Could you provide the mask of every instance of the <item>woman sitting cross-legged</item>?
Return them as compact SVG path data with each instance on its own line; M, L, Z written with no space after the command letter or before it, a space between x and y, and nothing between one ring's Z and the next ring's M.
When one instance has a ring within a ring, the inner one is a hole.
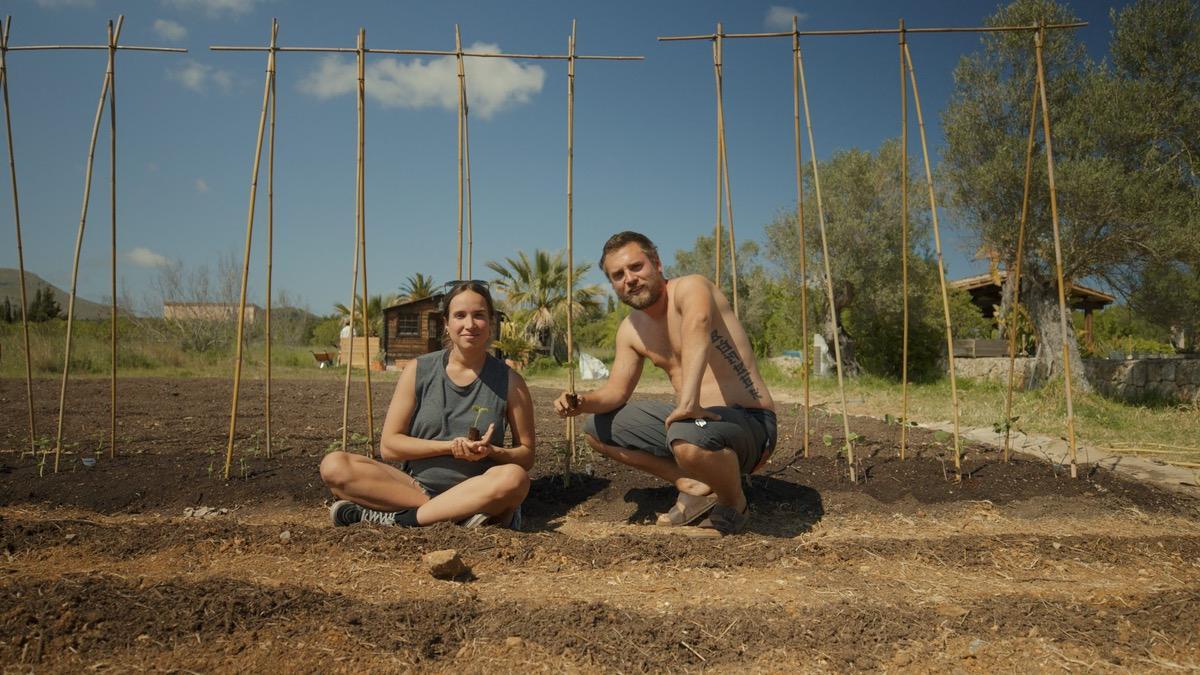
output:
M339 500L330 507L333 525L349 525L363 521L385 525L420 526L451 520L471 527L491 522L519 528L519 507L530 489L528 473L534 462L535 437L531 396L522 377L488 352L496 310L486 285L473 281L456 284L444 298L442 314L449 339L449 348L418 357L410 363L399 378L382 430L381 453L384 460L403 463L404 469L357 454L333 451L320 464L321 478ZM468 440L468 428L485 429L480 440ZM502 447L507 427L512 429L513 447Z

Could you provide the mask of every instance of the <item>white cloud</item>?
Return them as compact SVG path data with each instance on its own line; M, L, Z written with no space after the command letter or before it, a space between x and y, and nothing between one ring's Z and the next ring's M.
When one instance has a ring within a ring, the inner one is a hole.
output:
M95 0L36 0L36 4L40 7L48 9L73 8L89 8L95 6Z
M231 73L195 61L189 60L181 67L169 69L167 73L169 79L176 81L186 88L199 93L207 93L210 85L215 86L223 92L227 92L232 88L233 80Z
M165 40L173 42L178 42L187 37L188 31L184 26L174 21L163 19L156 19L153 24L153 29L158 36Z
M366 75L367 95L385 106L413 108L438 107L454 111L458 104L457 66L453 56L428 59L383 59L368 64ZM546 73L541 66L522 64L511 59L467 57L466 63L468 99L472 112L485 119L504 109L529 102L543 88ZM321 99L327 99L351 93L356 89L356 64L335 56L329 56L321 60L317 68L301 81L300 90ZM499 45L476 42L464 51L500 53Z
M205 193L209 192L210 188L206 181L202 178L197 178L195 181L195 188L197 192L201 193Z
M764 25L766 29L774 31L787 31L792 29L792 16L796 17L799 23L803 23L807 17L807 14L792 8L784 6L772 5L769 8L764 19Z
M136 247L125 255L125 260L134 266L146 268L158 268L170 266L171 262L168 258L145 247Z
M183 10L199 10L211 17L217 17L225 14L238 15L249 13L260 0L162 0L164 4Z

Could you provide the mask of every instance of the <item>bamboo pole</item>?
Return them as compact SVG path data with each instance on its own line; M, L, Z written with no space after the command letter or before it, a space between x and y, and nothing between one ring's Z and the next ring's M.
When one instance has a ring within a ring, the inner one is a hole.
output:
M1072 478L1078 478L1077 463L1077 449L1074 422L1071 368L1067 326L1067 314L1062 256L1051 133L1043 58L1044 29L1034 34L1036 60L1037 64L1037 82L1041 104L1044 141L1048 175L1055 256L1060 323L1063 342L1062 349L1065 392L1067 411L1067 427L1070 457L1070 473Z
M108 58L112 66L112 75L110 79L109 106L110 128L110 185L111 261L110 269L111 295L110 309L111 327L110 351L111 359L110 394L110 443L109 454L110 458L115 456L116 438L117 388L117 343L118 339L117 316L117 145L115 64L116 47L114 36L110 25Z
M574 296L573 229L573 164L575 59L570 57L567 61L568 72L567 87L567 218L566 226L567 244L567 347L568 390L571 397L576 395L574 340L573 334ZM575 417L567 417L566 422L569 454L567 458L566 481L570 480L571 468L577 454ZM568 43L568 54L573 56L576 49L576 22L573 18L571 34Z
M722 285L721 272L722 256L721 252L722 246L721 241L723 233L723 201L724 197L723 186L723 165L720 138L720 106L718 98L715 121L716 151L716 221L714 239L714 284L720 289ZM722 50L719 38L714 35L712 41L712 54L714 70L714 81L719 90ZM718 33L722 24L718 23Z
M273 456L272 447L271 401L272 385L272 335L271 326L273 263L274 197L273 185L274 181L276 126L276 81L275 62L269 63L270 101L270 113L268 151L267 249L265 321L265 359L266 363L265 398L265 443L266 455L269 460ZM273 18L271 46L277 45L278 22Z
M974 27L958 27L900 28L815 30L797 32L799 36L811 37L822 36L870 35L894 34L903 32L914 33L977 33L1024 31L1036 31L1040 28L1050 29L1071 29L1088 26L1087 21L1061 24L1053 24L1040 27L1036 25L1022 26L1017 25ZM779 38L792 36L793 32L767 32L765 33L733 33L721 35L725 38ZM687 35L685 36L658 36L658 41L714 40L715 35Z
M469 131L469 100L464 92L463 136L464 142L464 167L466 191L467 249L467 278L474 278L473 269L473 204L471 174L471 157ZM465 90L465 78L463 85Z
M369 350L370 325L369 320L366 234L365 195L365 28L360 28L358 36L357 74L358 81L357 108L358 183L357 187L358 239L361 250L362 278L362 323L365 340L365 350ZM374 456L374 432L370 361L372 354L363 353L368 366L365 370L365 390L367 405L367 456Z
M914 68L909 47L906 42L903 47L913 93L914 106L917 117L929 197L937 263L944 315L949 377L951 386L954 433L954 457L956 480L961 480L961 454L960 419L953 347L953 338L949 307L948 292L945 277L945 265L941 246L939 220L922 111Z
M349 428L348 414L352 365L354 350L354 322L356 310L356 296L358 288L359 255L360 251L360 230L357 224L358 219L356 214L352 283L348 321L350 337L348 353L345 365L346 369L345 373L343 393L342 427L342 437L341 452L348 452ZM361 171L361 166L356 165L356 174ZM361 176L356 176L356 185L361 180Z
M722 177L728 223L729 249L732 296L732 301L735 317L739 316L738 283L732 200L730 185L727 149L724 119L723 98L723 46L722 41L720 37L715 40L717 59L715 64L716 78L717 116L718 136L718 154L721 165L720 176ZM720 33L720 24L718 24L718 33Z
M463 280L463 235L464 213L464 179L463 175L464 163L463 148L464 140L465 88L463 84L465 75L459 28L456 23L455 28L455 38L457 73L459 83L458 90L457 145L457 250L457 258L456 279Z
M901 120L902 124L901 143L901 172L902 286L903 307L902 350L902 407L900 419L900 433L899 456L902 461L906 458L908 415L908 371L909 319L908 256L910 243L909 238L909 215L908 211L909 167L908 158L907 85L905 79L905 50L908 43L904 29L904 20L900 19L899 26L900 88L902 108Z
M466 85L465 62L461 55L457 57L459 77L459 152L460 156L459 175L459 216L460 242L464 204L463 195L465 186L466 235L466 278L473 278L473 206L471 186L471 170L469 128L469 102ZM456 24L456 45L461 51L461 40L459 30ZM459 277L463 278L460 271Z
M230 476L239 402L246 300L253 228L260 163L269 102L271 91L271 73L274 69L275 50L268 50L267 75L264 82L264 91L257 133L256 147L253 161L245 241L235 348L235 365L229 429L223 475L224 480L228 480ZM277 30L277 23L273 21L272 28L272 44Z
M849 478L852 483L857 482L857 471L854 461L853 446L849 426L840 346L838 313L835 305L822 195L810 113L802 55L797 37L795 43L795 61L799 78L810 152L810 159L814 177L814 186L817 202L818 222L821 240L826 290L832 328L839 394L842 406L843 427L849 468Z
M63 425L65 414L65 396L69 377L75 301L76 297L79 262L90 197L95 150L100 124L107 95L112 82L113 62L110 54L95 115L89 146L81 211L80 222L77 232L72 269L71 291L68 300L63 369L59 397L59 410L56 434L54 472L58 472L61 457ZM113 23L109 21L109 44L118 40L124 17L119 16L114 30ZM44 460L38 473L44 473Z
M1032 174L1032 163L1035 140L1038 105L1038 89L1035 81L1031 102L1030 121L1026 152L1023 194L1017 247L1015 256L1013 286L1014 290L1010 308L1008 327L1009 333L1008 347L1009 367L1004 420L1004 462L1010 461L1011 443L1012 404L1014 386L1017 324L1019 317L1021 276Z
M801 371L804 391L803 429L803 457L808 458L810 454L810 346L808 324L806 250L806 234L803 204L803 176L802 143L800 132L799 83L799 44L797 19L794 15L792 21L793 32L792 51L793 79L792 86L796 181L797 195L796 209L799 241L801 331L802 335L802 354L803 358Z
M6 60L11 26L11 16L7 16L0 35L0 86L2 90L5 118L5 124L16 234L23 344L25 360L27 404L30 454L36 458L36 428L33 404L31 359L29 339L27 308L27 297L18 187L15 163L15 151L13 140Z

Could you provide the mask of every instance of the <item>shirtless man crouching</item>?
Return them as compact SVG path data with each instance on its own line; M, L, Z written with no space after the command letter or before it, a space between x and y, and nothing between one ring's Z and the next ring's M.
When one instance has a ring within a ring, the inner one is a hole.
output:
M697 525L728 535L742 531L748 522L747 504L740 475L752 473L766 462L776 443L776 421L773 401L759 373L748 338L723 293L703 276L691 275L667 280L656 248L646 236L628 230L612 236L605 244L599 263L620 300L635 310L621 323L616 336L616 351L609 381L599 389L572 397L565 392L554 403L557 413L563 417L592 413L583 430L596 452L674 484L679 490L678 502L658 520L660 525ZM676 393L676 404L651 401L628 402L642 373L644 357L667 374Z

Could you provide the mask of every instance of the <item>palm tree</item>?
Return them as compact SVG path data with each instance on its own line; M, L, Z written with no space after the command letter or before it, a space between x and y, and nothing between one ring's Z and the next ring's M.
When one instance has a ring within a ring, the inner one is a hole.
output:
M567 302L567 265L562 252L551 253L536 248L532 258L521 250L515 258L505 258L504 262L489 261L486 266L500 276L492 284L504 293L503 303L513 322L522 327L542 348L554 354L559 338L565 335L568 306L573 304L574 317L580 318L599 309L598 298L603 291L598 285L576 286L573 303ZM585 263L575 267L574 276L578 281L591 265Z
M376 295L369 296L367 307L370 326L370 335L378 336L382 333L383 317L383 309L394 304L399 300L399 296L393 295ZM343 321L350 317L355 334L360 328L362 303L360 296L355 296L353 316L350 310L343 303L335 303L334 308Z
M402 300L408 302L428 298L434 294L435 284L432 276L418 272L408 277L400 288L400 296Z

